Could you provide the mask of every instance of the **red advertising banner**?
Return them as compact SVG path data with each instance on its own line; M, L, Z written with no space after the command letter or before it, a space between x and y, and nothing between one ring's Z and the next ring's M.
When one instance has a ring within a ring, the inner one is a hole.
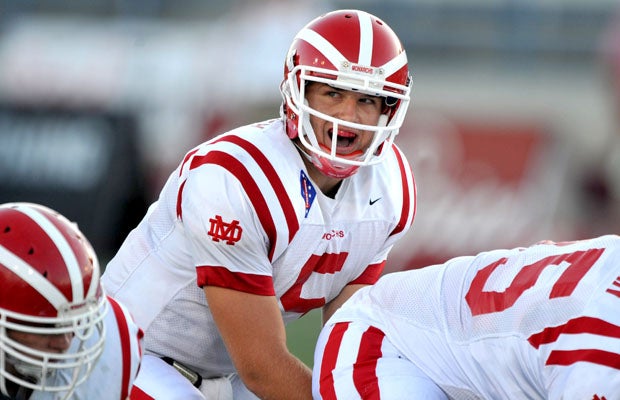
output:
M418 201L416 218L410 232L393 250L386 268L386 272L404 269L418 268L440 262L455 256L475 254L480 251L496 248L527 245L554 235L554 216L558 203L567 157L543 122L522 120L478 120L471 118L448 117L418 112L407 127L401 130L397 141L409 157L416 178Z

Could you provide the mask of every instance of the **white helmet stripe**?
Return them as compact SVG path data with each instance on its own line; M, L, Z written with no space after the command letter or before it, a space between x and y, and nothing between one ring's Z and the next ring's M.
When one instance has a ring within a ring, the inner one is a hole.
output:
M340 68L341 64L346 60L342 53L321 35L314 31L309 29L304 29L298 33L297 37L307 42L311 45L319 50L336 68ZM358 12L360 23L361 40L359 58L358 63L364 65L371 65L372 58L373 40L372 24L370 16L366 12ZM407 56L404 51L394 58L386 63L382 67L385 72L385 76L390 76L408 64Z
M382 66L385 72L385 76L390 76L402 68L407 65L408 61L407 60L406 53L403 51L394 58Z
M297 36L301 39L307 42L318 50L327 57L327 58L336 68L340 67L345 58L339 50L337 49L328 41L319 34L309 29L303 29Z
M100 267L98 259L94 254L94 249L93 252L93 270L91 282L87 292L86 297L87 298L95 297L99 287Z
M357 13L360 24L360 50L358 64L365 65L372 65L373 39L373 34L371 16L367 13L362 11L358 11Z
M0 259L4 265L44 296L54 307L58 307L63 304L67 304L67 300L61 292L44 277L27 263L4 247L5 246L0 245Z
M60 252L64 262L67 267L68 272L71 282L73 302L81 302L84 298L84 292L82 276L75 254L70 246L64 237L52 222L49 221L44 215L32 208L28 207L16 207L17 210L25 214L38 224L43 231L48 235ZM52 303L56 306L60 305Z

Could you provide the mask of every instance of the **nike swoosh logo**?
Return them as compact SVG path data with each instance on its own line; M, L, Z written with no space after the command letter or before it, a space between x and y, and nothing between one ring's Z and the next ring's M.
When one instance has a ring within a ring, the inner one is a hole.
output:
M373 205L374 204L382 198L380 197L374 200L370 199L369 201L369 205Z

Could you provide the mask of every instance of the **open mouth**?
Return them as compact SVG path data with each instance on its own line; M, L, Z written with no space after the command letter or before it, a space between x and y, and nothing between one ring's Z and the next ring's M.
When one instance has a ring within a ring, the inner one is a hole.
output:
M358 150L357 152L355 149L356 140L358 135L352 131L339 130L336 136L331 128L329 131L329 137L333 140L335 136L337 146L336 151L337 155L349 157L360 154L362 153ZM331 152L331 148L327 148L327 146L322 146L327 152ZM331 146L332 142L327 145Z

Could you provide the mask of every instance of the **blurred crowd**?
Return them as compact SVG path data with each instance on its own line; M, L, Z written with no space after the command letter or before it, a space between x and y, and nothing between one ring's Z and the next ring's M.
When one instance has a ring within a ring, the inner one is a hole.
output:
M608 98L608 103L613 123L599 157L595 157L585 170L580 188L581 192L580 198L583 212L581 225L584 230L583 235L590 236L608 232L615 233L620 233L620 12L604 31L601 39L600 50L600 59L603 71L603 78L607 90L605 94Z
M387 15L404 39L413 70L412 109L397 141L412 160L419 189L418 217L406 245L394 250L390 268L412 267L487 248L532 242L549 237L560 239L581 238L620 230L620 37L618 19L606 19L608 3L557 5L556 19L588 9L595 10L565 43L563 50L547 48L541 37L551 35L554 25L538 26L538 44L527 44L531 33L518 30L542 20L535 11L549 13L553 6L539 7L533 1L502 9L500 3L488 5L490 20L480 25L460 2L402 2L336 1L326 2L271 0L262 2L233 1L207 17L176 18L144 17L127 11L125 16L40 12L43 7L24 7L24 12L5 13L0 40L0 155L2 201L29 200L43 202L80 222L95 244L113 251L128 229L155 198L178 159L192 146L232 127L273 115L281 100L277 90L285 51L297 27L312 16L334 7L368 8L378 16ZM81 173L71 172L70 158L57 156L61 147L75 150ZM67 183L72 176L93 181L86 194ZM425 24L419 13L408 19L400 8L435 17L436 24ZM83 194L90 207L79 214L72 200ZM472 26L485 34L460 37L457 30ZM66 131L58 140L41 140L46 131L50 138L54 132ZM493 18L503 17L514 26L512 32ZM597 28L596 41L583 32ZM485 6L472 1L472 9L484 10ZM24 162L35 153L37 164ZM501 25L493 41L488 34ZM84 140L79 141L71 139L71 131ZM116 235L119 240L97 240ZM87 120L74 124L76 116Z

